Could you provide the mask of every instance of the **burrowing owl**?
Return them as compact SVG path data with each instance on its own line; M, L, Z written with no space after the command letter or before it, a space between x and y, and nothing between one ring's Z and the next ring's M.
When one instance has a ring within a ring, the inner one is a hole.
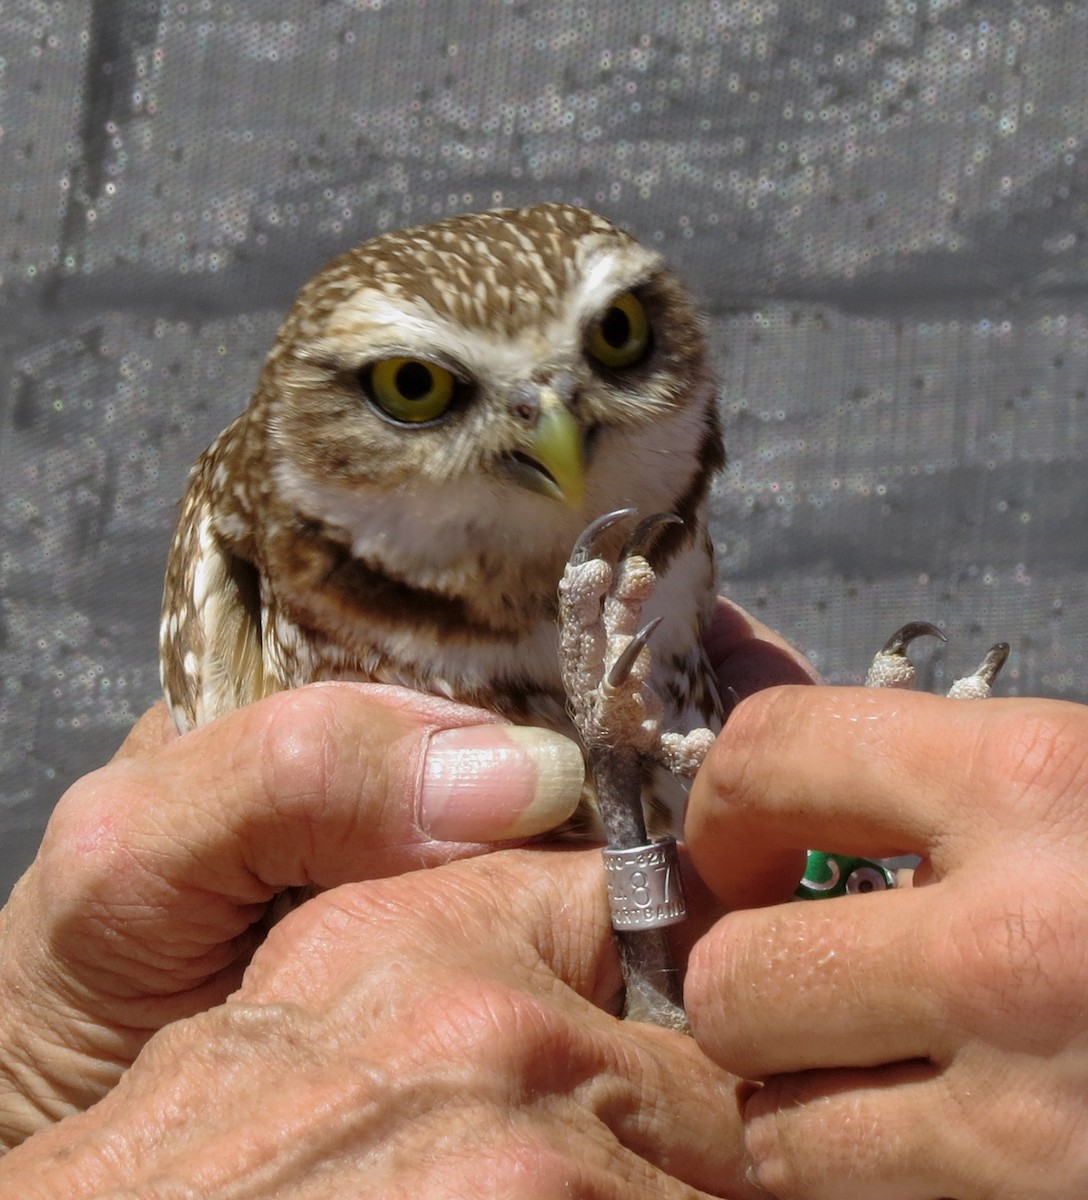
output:
M664 617L654 639L654 684L668 706L667 724L680 731L712 721L714 700L700 651L700 634L713 602L715 577L704 513L709 483L724 459L714 389L698 318L689 297L656 254L600 216L568 205L546 204L452 218L376 238L334 260L302 289L269 354L250 405L201 457L193 469L170 556L161 626L162 683L182 731L272 692L320 679L347 678L398 684L482 706L513 720L571 732L557 661L556 590L566 559L586 522L620 507L677 513L684 524L660 527L649 553L660 580L646 615Z

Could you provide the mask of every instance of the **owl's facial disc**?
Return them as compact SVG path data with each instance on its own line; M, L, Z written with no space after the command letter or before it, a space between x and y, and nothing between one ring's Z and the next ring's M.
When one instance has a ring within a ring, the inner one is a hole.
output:
M519 388L510 398L511 411L527 426L525 438L519 447L506 456L503 464L511 478L522 487L557 500L572 508L580 509L584 498L586 465L584 433L554 388L543 386Z

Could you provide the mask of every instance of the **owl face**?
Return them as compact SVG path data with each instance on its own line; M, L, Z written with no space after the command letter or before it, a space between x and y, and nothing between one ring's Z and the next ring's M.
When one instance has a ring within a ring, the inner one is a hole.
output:
M657 255L600 217L568 205L547 205L464 216L377 238L336 259L303 288L268 357L249 406L200 457L191 474L167 568L161 631L164 686L180 727L187 728L279 689L335 677L371 680L454 697L523 721L567 729L556 634L557 586L575 541L591 520L618 507L678 514L683 523L662 526L643 549L658 571L655 646L678 729L701 704L699 633L713 601L714 571L704 509L710 481L723 457L715 394L695 310ZM599 550L614 557L630 523L613 527Z
M356 557L396 567L397 547L414 558L401 569L415 577L465 559L466 545L487 546L489 554L525 561L551 578L589 518L628 504L646 512L675 505L685 473L702 473L720 451L712 387L695 309L657 255L597 215L559 204L459 217L375 239L337 259L306 286L285 322L251 408L262 428L263 471L297 512L343 530Z

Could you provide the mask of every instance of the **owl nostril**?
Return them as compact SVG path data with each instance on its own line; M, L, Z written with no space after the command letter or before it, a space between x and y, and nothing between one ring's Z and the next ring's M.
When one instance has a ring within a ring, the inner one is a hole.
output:
M507 400L508 409L517 420L529 426L535 425L540 416L540 396L539 389L535 386L526 384L517 386L510 390Z

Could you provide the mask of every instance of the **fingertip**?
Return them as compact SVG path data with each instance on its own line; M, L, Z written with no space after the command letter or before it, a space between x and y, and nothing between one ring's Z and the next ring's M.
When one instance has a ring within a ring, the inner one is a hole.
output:
M731 692L742 698L762 689L782 684L811 684L820 682L820 677L810 662L791 644L740 606L720 596L704 635L704 644L722 690Z
M566 821L577 807L584 785L584 760L579 747L568 738L547 729L523 726L484 725L440 730L431 735L426 753L420 802L420 825L429 836L446 841L513 841L546 833Z
M782 840L789 834L763 812L746 783L747 767L752 754L766 754L766 742L777 737L783 705L789 705L788 688L777 688L772 692L762 691L743 700L733 712L693 783L685 816L684 838L700 876L721 902L731 909L766 905L789 899L804 871L806 847Z

